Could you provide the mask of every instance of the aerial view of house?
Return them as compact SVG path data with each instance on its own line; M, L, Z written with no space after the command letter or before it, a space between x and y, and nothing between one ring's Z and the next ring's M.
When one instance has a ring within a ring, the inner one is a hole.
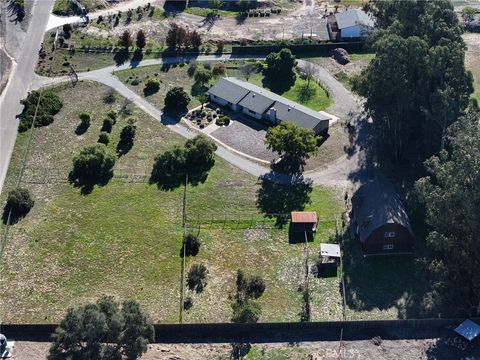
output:
M480 103L480 1L472 0L4 0L0 8L0 358L18 360L135 360L187 360L480 359Z

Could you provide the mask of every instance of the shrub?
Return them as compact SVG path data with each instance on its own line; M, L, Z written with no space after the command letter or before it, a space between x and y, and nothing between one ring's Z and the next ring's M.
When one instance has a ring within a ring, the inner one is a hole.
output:
M113 120L113 121L115 125L118 116L118 112L116 110L112 109L110 109L106 114L107 117Z
M137 86L138 84L139 86L140 81L138 79L134 79L131 81L131 85Z
M109 141L110 141L109 136L107 132L101 132L98 139L98 143L102 143L103 144L108 145Z
M226 73L226 67L224 63L215 63L212 69L212 73L214 76L218 76L225 75Z
M239 302L237 301L232 304L232 308L233 312L232 322L237 323L256 323L260 317L261 311L261 306L255 302L251 301Z
M195 81L201 84L205 84L208 83L212 76L212 73L207 69L200 69L202 68L196 70L194 77Z
M220 118L217 118L215 122L217 126L222 126L224 125L224 121L223 118L219 117Z
M106 94L103 99L105 103L110 104L114 103L117 99L117 96L114 90L112 89L110 89Z
M18 188L11 190L8 194L6 205L5 204L3 219L4 223L7 223L8 217L11 211L10 222L15 223L18 219L27 215L34 205L34 201L30 193L27 189L23 188Z
M44 90L40 99L40 91L33 90L29 93L26 99L22 100L21 103L25 107L19 117L20 118L19 131L22 132L28 130L31 126L36 113L35 123L33 124L35 127L46 126L52 123L54 119L54 115L59 112L63 105L63 104L58 95L52 90ZM37 109L37 103L39 103L38 110Z
M265 290L266 286L264 281L261 277L257 276L249 276L243 273L243 271L239 270L237 272L236 286L237 288L237 299L242 301L250 299L258 299L262 295Z
M81 125L85 127L89 127L90 125L91 119L91 115L89 113L85 112L81 112L79 115L79 117L81 121Z
M105 132L110 133L112 129L114 124L115 124L115 121L109 117L103 120L103 124L101 130L101 131Z
M133 144L136 132L136 126L133 119L130 119L128 124L123 128L120 134L120 140L117 146L117 152L119 155L123 155L127 153L133 146Z
M221 51L222 53L224 48L225 42L223 40L219 40L216 45L217 47L217 52L221 53Z
M196 256L198 253L200 249L201 243L198 237L192 234L187 234L184 239L182 251L182 256L184 252L186 256Z
M206 278L208 271L206 267L202 264L193 264L188 273L187 278L187 283L190 290L193 290L198 293L202 292L205 287L207 283Z
M183 87L174 87L167 92L164 102L167 109L171 109L176 110L186 109L191 99L188 94L184 91Z
M193 77L195 73L197 68L197 63L195 62L191 62L187 70L187 73L189 77Z
M145 84L144 94L152 94L158 92L160 88L160 81L156 79L148 79Z

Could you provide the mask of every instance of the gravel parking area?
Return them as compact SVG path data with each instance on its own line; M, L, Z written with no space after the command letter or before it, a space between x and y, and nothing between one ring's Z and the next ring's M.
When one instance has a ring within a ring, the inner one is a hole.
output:
M270 161L278 157L278 155L268 150L264 142L265 137L268 127L265 125L253 120L247 119L236 114L230 113L231 121L229 126L220 128L211 133L211 135L226 144L244 153L262 160Z

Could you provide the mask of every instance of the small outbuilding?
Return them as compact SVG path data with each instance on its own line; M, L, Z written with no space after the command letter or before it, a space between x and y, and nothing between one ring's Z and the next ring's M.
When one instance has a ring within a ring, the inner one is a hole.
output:
M339 33L339 37L342 39L358 39L367 37L369 33L373 31L374 27L374 21L372 17L368 14L362 10L358 9L349 10L335 14L336 22L336 28Z
M400 197L390 182L383 178L378 178L364 183L355 193L352 198L352 210L350 216L350 229L354 238L359 240L364 256L377 255L400 254L409 254L413 252L414 241L414 237L408 216L404 208Z
M294 233L302 232L312 233L316 231L318 221L316 212L312 211L292 211L291 214L291 228Z

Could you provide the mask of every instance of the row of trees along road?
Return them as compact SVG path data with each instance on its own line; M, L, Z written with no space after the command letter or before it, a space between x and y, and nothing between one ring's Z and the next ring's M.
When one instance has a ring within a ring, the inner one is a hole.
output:
M354 90L367 99L366 106L374 121L373 136L376 141L377 151L394 163L420 164L430 156L439 152L443 147L447 127L456 121L468 104L469 96L473 90L471 74L466 71L464 63L465 44L461 36L463 31L449 0L422 1L412 0L393 0L389 1L371 0L368 4L369 10L376 16L378 30L371 40L376 55L369 65L354 82Z

